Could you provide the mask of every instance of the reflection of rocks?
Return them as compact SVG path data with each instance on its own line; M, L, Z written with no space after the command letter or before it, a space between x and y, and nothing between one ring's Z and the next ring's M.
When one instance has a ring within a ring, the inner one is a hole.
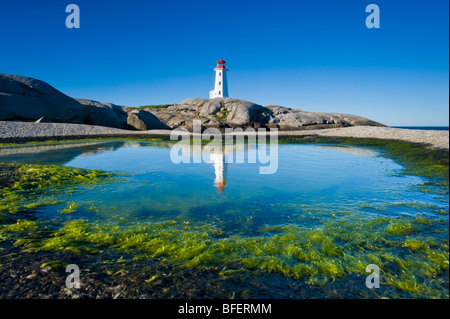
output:
M68 142L59 144L37 145L24 145L22 146L14 145L14 147L4 147L0 148L0 156L16 154L37 153L49 151L74 148L79 147L85 147L107 143L108 142L102 141L96 142L82 142L72 143Z
M126 141L125 143L124 141L123 147L134 147L134 148L142 146L141 145L141 143L136 141Z
M243 152L249 150L256 149L256 143L252 144L253 143L238 143L234 142L232 145L222 146L221 141L218 147L214 147L217 145L208 145L210 144L202 145L194 145L189 141L185 141L185 143L181 142L178 142L180 147L182 151L192 155L200 155L203 153L220 153L225 155L223 156L232 156L237 152ZM171 146L174 144L169 144L167 145Z
M353 147L337 145L319 145L319 147L327 148L331 148L331 149L340 151L356 155L370 156L374 156L378 153L372 150L358 147Z
M42 145L6 147L0 148L0 162L11 163L46 164L63 165L70 161L77 156L86 156L115 150L123 146L125 142L97 141L99 142L68 143L60 144Z

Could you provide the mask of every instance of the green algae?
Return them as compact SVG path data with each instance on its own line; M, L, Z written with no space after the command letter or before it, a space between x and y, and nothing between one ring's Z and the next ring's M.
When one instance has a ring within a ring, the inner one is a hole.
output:
M33 210L40 207L58 205L62 203L63 203L63 201L57 200L52 200L54 201L48 200L44 200L40 202L34 202L23 206L27 209Z
M448 275L448 239L417 237L413 234L401 232L392 232L388 230L390 225L396 224L408 225L410 221L386 218L374 218L357 222L347 219L325 221L322 226L312 230L297 226L277 227L277 234L273 235L269 226L260 230L261 235L252 237L231 236L224 238L217 238L214 234L218 231L216 227L204 224L191 223L189 230L184 230L184 224L173 221L158 223L130 224L126 226L106 225L79 220L65 222L61 228L42 238L36 238L23 243L21 247L25 251L55 251L77 249L79 253L99 253L106 249L133 256L139 256L139 259L153 259L187 268L203 268L221 265L224 269L218 271L220 275L227 278L238 276L248 271L256 273L277 273L305 282L310 285L323 285L352 274L367 275L364 268L369 264L378 264L382 272L382 284L409 294L410 297L445 297L444 277ZM31 232L36 231L36 225L27 225L22 221L16 229L29 228ZM420 229L429 225L418 225L416 231ZM427 241L438 243L430 246ZM398 266L393 268L392 263Z
M216 117L220 119L221 120L225 120L231 112L231 110L224 110L219 113L221 114L216 113Z
M400 220L394 220L390 222L386 229L386 230L389 234L400 235L405 235L413 233L415 230L415 228L411 222L407 222L399 219Z
M66 208L58 210L62 214L70 214L76 212L78 206L75 202L71 201L66 204L68 204Z
M154 282L155 281L161 277L159 275L155 275L151 277L145 281L146 283L150 284Z
M56 205L62 203L56 196L65 193L71 193L77 190L80 185L90 185L97 184L113 175L97 170L90 170L52 165L10 164L0 164L15 167L17 170L17 176L15 181L9 186L0 188L0 213L16 213L20 211L32 210L44 206ZM72 207L67 208L74 211L76 204L72 203Z
M60 260L55 260L57 261L52 261L44 263L41 266L41 268L45 268L56 271L65 269L67 266L69 264Z
M32 221L22 220L24 219L20 219L14 224L4 225L1 229L2 234L3 233L7 233L26 232L33 232L38 230L38 226L36 222Z
M428 248L428 245L422 241L414 239L407 239L402 245L402 247L404 247L408 248L413 251L418 251L416 250Z

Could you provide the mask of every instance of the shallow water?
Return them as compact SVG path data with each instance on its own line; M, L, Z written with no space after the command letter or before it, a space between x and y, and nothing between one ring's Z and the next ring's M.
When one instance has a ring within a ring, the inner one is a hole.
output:
M50 221L56 218L63 222L81 219L108 227L125 227L171 221L194 228L205 225L221 230L215 240L242 238L267 238L271 240L278 235L291 234L284 227L293 226L303 230L313 230L330 222L331 227L337 227L332 223L344 222L351 227L381 217L393 219L402 218L409 221L416 216L441 221L437 229L448 227L448 215L444 216L437 212L448 211L448 196L421 191L419 184L427 182L427 178L403 174L403 167L391 159L382 157L380 152L365 148L333 145L310 145L280 144L278 150L278 169L274 175L259 175L259 168L268 164L254 163L227 163L227 158L235 154L220 156L206 154L203 163L186 163L174 164L170 159L170 149L168 145L149 142L107 141L94 143L63 144L59 146L37 146L0 150L0 162L47 164L55 164L88 169L98 169L114 173L121 178L114 181L84 188L70 195L60 195L60 200L77 202L76 212L69 214L60 214L66 204L36 208L37 220ZM399 245L382 246L383 252L406 256L397 250L404 238L399 239ZM210 261L210 265L224 267L222 259ZM294 267L296 262L279 257L290 267ZM391 287L390 296L405 296ZM431 235L445 241L445 234ZM339 241L329 233L337 247ZM433 229L427 229L426 234L432 233ZM243 154L248 157L248 148ZM359 248L351 246L356 252ZM416 235L423 236L424 232Z
M354 147L323 145L279 145L278 171L274 174L266 175L259 174L259 168L268 164L254 163L226 163L227 157L223 159L224 189L218 188L214 165L208 153L202 163L184 163L174 164L170 159L170 148L147 142L105 142L71 147L39 152L39 147L33 148L32 153L17 154L0 156L2 162L46 164L57 164L79 168L103 170L124 176L122 181L106 185L71 196L71 200L80 203L95 203L96 207L108 212L102 219L119 218L134 220L158 219L167 220L177 218L189 221L216 221L220 219L229 227L242 234L266 225L276 225L292 222L293 215L309 213L311 218L302 221L303 226L312 226L314 215L344 212L387 215L412 214L418 213L414 208L402 206L401 203L416 203L446 207L434 194L427 194L419 191L413 187L425 180L417 176L407 176L400 174L402 167L392 160L381 157L376 151ZM251 228L234 227L238 221L249 218L253 220ZM42 210L47 218L52 217L53 208ZM421 213L435 214L435 206L427 212L421 209ZM99 218L91 214L89 218Z

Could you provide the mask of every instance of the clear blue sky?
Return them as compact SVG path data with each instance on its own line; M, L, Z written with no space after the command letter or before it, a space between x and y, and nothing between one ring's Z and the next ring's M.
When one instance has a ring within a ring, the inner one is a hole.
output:
M448 125L449 105L449 0L334 0L221 1L203 0L40 0L0 0L0 72L24 75L44 80L68 95L131 106L180 102L189 97L206 97L213 87L215 62L222 57L228 61L229 96L255 102L264 105L275 104L313 111L337 112L357 114L391 125ZM365 25L365 6L371 3L378 4L381 12L381 29L368 29ZM81 12L81 29L67 29L65 7L71 3L79 4Z

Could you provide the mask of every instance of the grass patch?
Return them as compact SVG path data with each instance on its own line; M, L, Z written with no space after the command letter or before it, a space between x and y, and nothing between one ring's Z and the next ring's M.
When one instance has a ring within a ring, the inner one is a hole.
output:
M221 120L226 120L226 119L230 113L232 111L230 110L223 110L219 112L217 113L216 112L216 117ZM219 115L218 113L219 113L221 114Z
M160 105L147 105L135 107L127 107L127 109L133 110L150 109L161 109L166 108L174 104L162 104Z

